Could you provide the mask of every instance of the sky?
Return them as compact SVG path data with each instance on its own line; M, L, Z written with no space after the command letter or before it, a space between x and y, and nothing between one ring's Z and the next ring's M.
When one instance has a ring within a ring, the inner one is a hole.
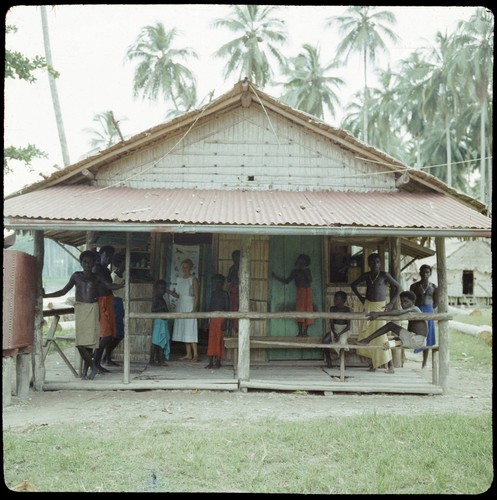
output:
M197 80L198 98L206 105L210 92L216 98L231 89L239 78L224 81L223 70L225 62L212 56L215 51L234 36L228 29L214 29L210 26L213 19L229 17L229 4L157 4L141 5L125 4L109 5L47 5L48 24L53 65L60 74L56 81L71 164L81 160L90 149L88 129L96 128L93 118L96 114L112 110L126 138L167 121L165 103L153 103L134 98L132 92L135 63L125 62L126 51L135 41L143 27L162 22L167 30L175 28L180 32L174 43L175 48L191 47L198 53L198 60L191 60L191 69ZM4 144L20 147L31 144L48 153L48 158L32 161L32 172L21 163L14 164L16 172L4 176L4 195L17 191L24 186L41 180L40 174L49 175L58 167L64 167L48 79L45 73L38 71L36 83L9 79L5 81L4 108ZM443 6L433 7L418 6L398 7L385 6L380 8L393 12L398 20L393 29L402 40L394 46L388 42L389 57L380 55L378 62L382 67L407 56L417 48L433 45L436 32L449 33L455 30L458 21L467 20L474 14L476 7ZM296 56L304 43L320 46L322 64L332 61L340 37L336 30L324 27L326 19L345 13L347 6L296 6L284 5L279 11L291 37L282 51L287 57ZM5 13L5 25L16 25L18 33L6 35L6 48L23 53L26 57L45 56L41 22L41 10L39 6L14 5ZM344 79L346 83L338 94L345 104L363 85L360 57L352 57L346 67L333 74ZM341 113L339 109L337 117L325 116L325 122L338 127ZM280 90L275 86L262 89L273 97L278 97Z

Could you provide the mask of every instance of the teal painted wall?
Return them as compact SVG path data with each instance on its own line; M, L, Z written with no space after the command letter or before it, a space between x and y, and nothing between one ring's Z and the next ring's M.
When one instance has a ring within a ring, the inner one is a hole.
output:
M278 276L286 278L290 275L299 254L304 253L310 256L311 263L313 303L315 311L322 311L324 302L323 296L324 292L323 287L322 267L323 241L321 236L272 236L270 240L269 273L269 303L271 312L295 311L296 287L293 281L286 285L272 278L270 273L275 272ZM320 353L313 350L301 349L268 350L268 360L317 359L322 359ZM298 332L297 323L293 320L284 320L278 319L270 321L268 333L271 336L282 336L295 337ZM315 320L314 324L309 327L308 332L310 336L324 336L325 320Z

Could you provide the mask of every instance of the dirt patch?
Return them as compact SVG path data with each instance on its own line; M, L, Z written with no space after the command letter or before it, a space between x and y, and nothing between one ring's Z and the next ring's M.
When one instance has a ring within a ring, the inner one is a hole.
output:
M208 426L210 422L223 420L231 424L266 418L285 420L308 420L313 418L350 416L370 413L408 415L449 413L468 414L492 413L492 374L451 368L449 374L449 389L445 395L348 394L337 393L333 395L311 394L303 392L275 392L271 391L241 392L182 390L124 391L83 391L31 392L26 400L13 396L11 405L3 408L3 429L25 428L33 426L66 423L91 422L111 413L114 420L132 419L142 417L141 422L180 421L192 426ZM431 368L421 371L427 379L431 380ZM419 365L419 361L413 357L406 363Z

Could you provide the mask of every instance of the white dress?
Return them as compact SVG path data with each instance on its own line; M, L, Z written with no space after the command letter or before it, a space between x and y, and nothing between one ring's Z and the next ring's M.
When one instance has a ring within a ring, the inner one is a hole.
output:
M175 341L190 343L198 343L198 327L196 318L190 319L176 319L174 323L172 340ZM177 282L176 291L179 296L176 306L176 312L192 312L194 303L193 278L191 275L189 278L178 278Z

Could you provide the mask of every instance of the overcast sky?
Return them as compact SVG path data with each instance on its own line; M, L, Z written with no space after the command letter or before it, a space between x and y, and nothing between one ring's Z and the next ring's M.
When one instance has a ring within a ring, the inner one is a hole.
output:
M223 76L224 62L211 55L234 35L226 29L213 30L210 26L212 20L228 16L229 5L180 4L134 5L48 5L47 10L53 65L61 76L56 80L71 163L77 163L89 150L89 136L85 129L94 127L93 118L96 114L111 110L121 122L122 133L128 137L166 121L166 106L134 99L132 95L134 64L124 62L127 48L135 41L142 27L162 22L166 29L177 28L181 33L175 40L175 47L189 46L199 54L199 61L192 61L191 68L197 79L199 101L213 91L215 98L232 88L237 79L225 82ZM19 163L15 173L4 176L4 193L8 194L41 179L39 173L53 173L53 165L63 166L48 79L44 73L38 72L38 80L35 84L9 79L5 85L4 143L18 147L33 144L49 154L49 158L34 161L32 175ZM406 57L417 48L433 44L436 32L453 32L459 20L468 20L475 11L475 7L388 7L381 7L396 14L397 22L393 29L401 38L401 42L389 48L391 62ZM304 43L320 44L321 60L324 65L334 59L334 51L340 40L336 30L324 29L324 21L330 17L343 14L348 6L283 6L280 11L290 35L289 43L282 50L286 56L295 56ZM40 6L14 6L6 12L5 25L16 25L18 32L7 36L6 46L29 57L44 56ZM344 104L363 86L360 59L356 57L338 75L347 82L340 94ZM279 94L279 89L267 87L263 90L276 98ZM325 117L328 123L339 127L339 118Z

